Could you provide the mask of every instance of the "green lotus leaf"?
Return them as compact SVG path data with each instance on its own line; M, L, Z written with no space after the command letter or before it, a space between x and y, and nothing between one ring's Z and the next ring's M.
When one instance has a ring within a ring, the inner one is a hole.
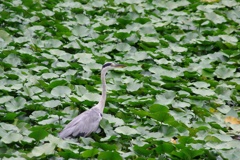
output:
M56 74L54 73L44 73L40 76L42 76L42 78L47 79L51 79L60 77Z
M186 102L176 101L175 100L172 104L173 107L176 108L181 108L190 107L190 104Z
M93 59L93 55L92 54L84 53L78 53L74 55L74 58L78 60L79 63L87 64L89 63L93 63L96 61Z
M58 122L59 118L60 117L56 115L52 115L47 118L49 119L45 119L43 120L38 122L38 124L43 125L53 124L57 122Z
M176 95L176 93L172 91L167 91L159 95L156 95L156 99L158 103L163 105L167 105L172 103Z
M105 150L113 151L117 149L117 145L116 144L112 144L100 143L96 143L96 141L93 145L93 147L97 147L102 149Z
M89 93L85 93L81 98L83 100L96 101L98 101L100 99L100 95L96 93L92 93L88 92ZM93 97L94 97L94 98L93 99Z
M193 87L189 87L193 93L198 94L202 96L211 96L215 95L215 92L209 89L198 89Z
M165 106L158 104L154 104L149 107L150 112L154 113L159 112L164 112L165 113L169 111L169 109Z
M58 86L66 85L67 83L67 81L66 80L62 80L58 79L59 80L54 80L50 82L49 86L50 88L54 88Z
M21 109L25 107L26 102L27 102L25 98L21 97L15 97L17 98L13 99L10 101L6 103L5 104L7 111L14 112Z
M187 48L176 45L172 45L170 46L173 52L186 52L187 50Z
M0 98L0 104L3 104L13 99L15 97L9 96L4 96Z
M21 65L22 61L21 60L16 54L10 54L5 58L4 57L3 62L11 64L12 66L16 67L20 65Z
M81 156L85 158L93 157L98 154L99 150L94 148L94 149L87 150L81 153Z
M37 127L31 128L32 131L29 135L29 137L33 138L38 141L46 137L47 135L48 137L48 133L44 127L39 127L41 126Z
M47 9L44 10L43 9L41 13L46 16L53 16L54 14L55 13Z
M156 147L156 152L159 154L169 153L169 154L173 151L175 150L173 145L168 143L163 143L162 145L158 145L157 149Z
M150 156L148 155L152 154L153 151L148 149L150 146L150 144L147 144L143 146L138 146L136 144L133 148L136 154L146 156Z
M115 49L115 45L113 44L107 44L109 45L105 45L101 46L104 48L102 48L101 53L106 53L110 52Z
M107 159L118 160L122 160L122 158L118 152L114 151L103 151L99 153L98 159Z
M54 62L52 65L53 68L66 68L70 66L69 63L65 62Z
M87 27L83 26L75 26L72 31L73 35L77 36L78 37L85 37L89 35L89 29Z
M130 135L140 134L139 133L136 129L128 127L129 126L120 126L122 127L118 127L115 129L115 133L116 132L120 134L127 135L131 136Z
M140 88L144 86L143 85L142 83L131 82L133 83L129 83L128 87L127 85L127 90L131 92L136 91Z
M218 37L221 37L225 42L230 43L234 45L236 45L236 44L238 41L239 40L235 37L227 35L221 35Z
M85 15L83 14L79 14L75 16L76 19L78 23L84 25L88 25L90 23L90 19Z
M219 85L217 86L215 91L222 100L226 100L230 101L231 100L231 96L233 92L232 87L232 86L223 85Z
M50 155L54 153L55 145L55 144L50 143L46 143L41 145L40 145L33 148L32 151L27 155L30 157L39 157L43 155Z
M51 101L47 101L43 103L43 106L50 108L54 108L60 105L61 105L61 101L57 100L49 100Z
M2 137L1 141L6 144L9 144L13 142L18 142L22 140L23 140L23 136L21 134L12 132L8 132L5 136Z
M213 12L209 12L211 13L205 13L206 18L210 20L211 21L216 24L220 24L226 22L226 19L224 17L217 14Z
M159 40L157 38L153 37L142 37L140 40L147 44L151 46L155 46L159 45Z
M129 37L130 35L129 31L127 30L120 30L116 32L115 31L114 36L117 37L119 39L125 39Z
M28 117L35 120L40 117L46 116L47 114L47 112L45 111L35 111Z
M7 131L14 131L19 132L18 126L17 128L15 125L4 123L0 123L1 128Z
M232 69L228 68L224 65L219 65L215 71L214 74L219 78L226 79L230 77L233 77L234 75L235 69Z
M119 51L124 51L122 52L126 51L129 51L131 48L129 44L125 43L120 43L116 45L116 49Z
M240 153L238 149L228 149L224 150L221 150L221 154L222 153L224 158L233 160L237 160L240 155ZM226 148L226 145L225 146Z
M51 90L51 94L56 97L63 97L67 96L71 94L71 89L69 87L65 86L58 86L56 87Z
M115 128L116 126L120 126L124 125L124 121L122 119L118 118L115 117L109 114L105 114L103 115L104 119L105 119L109 121L109 123L114 123Z
M0 40L1 38L0 44L0 48L5 48L12 40L12 38L10 34L4 30L0 30Z
M44 47L49 48L58 48L63 44L60 40L54 39L51 39L44 41Z
M197 82L191 83L192 84L196 87L199 88L207 88L211 85L205 82L199 82L201 81Z

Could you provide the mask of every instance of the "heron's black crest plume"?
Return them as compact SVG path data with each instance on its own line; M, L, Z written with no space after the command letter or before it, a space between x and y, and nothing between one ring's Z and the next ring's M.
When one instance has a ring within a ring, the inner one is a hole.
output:
M101 67L104 68L108 66L110 66L114 63L108 62L106 63Z

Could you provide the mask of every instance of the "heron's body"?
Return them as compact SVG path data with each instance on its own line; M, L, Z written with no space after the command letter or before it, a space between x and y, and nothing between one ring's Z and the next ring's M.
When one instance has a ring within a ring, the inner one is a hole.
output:
M94 132L98 129L100 121L101 121L104 107L105 106L106 98L106 85L105 76L108 70L109 70L116 67L123 67L123 65L119 65L111 63L107 63L103 65L103 67L101 71L102 91L101 99L100 99L99 103L90 109L85 111L76 117L68 124L65 127L59 134L59 137L62 138L73 137L77 137L81 136L84 137L88 136L93 132Z
M85 111L76 117L68 124L66 126L62 132L61 131L59 135L61 138L72 137L77 137L81 136L84 137L88 136L93 132L94 132L98 129L99 125L100 122L102 118L102 114L100 110L97 108L94 107L90 109Z

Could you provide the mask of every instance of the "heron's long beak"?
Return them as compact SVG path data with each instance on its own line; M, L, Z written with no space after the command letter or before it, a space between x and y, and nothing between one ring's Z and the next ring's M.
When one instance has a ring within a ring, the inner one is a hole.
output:
M115 64L114 67L119 68L127 67L125 65L121 64Z

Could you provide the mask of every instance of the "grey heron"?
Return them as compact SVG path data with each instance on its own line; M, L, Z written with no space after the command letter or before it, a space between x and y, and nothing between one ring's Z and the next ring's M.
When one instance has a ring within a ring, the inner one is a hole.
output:
M104 108L106 100L106 91L107 93L106 86L106 82L105 77L108 70L115 68L121 68L125 66L121 64L115 64L111 62L107 62L102 66L101 73L102 90L102 94L100 99L98 103L93 107L90 109L83 112L76 117L69 123L67 124L63 130L59 133L59 137L65 139L63 138L72 137L80 137L78 136L84 137L88 136L93 132L94 132L98 129L100 121L101 121Z

